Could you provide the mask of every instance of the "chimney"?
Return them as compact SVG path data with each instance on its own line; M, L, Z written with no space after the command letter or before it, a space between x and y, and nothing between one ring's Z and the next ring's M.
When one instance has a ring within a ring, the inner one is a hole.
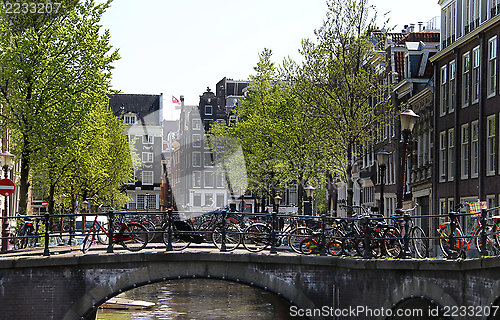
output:
M402 33L405 34L408 32L408 25L404 25L403 28Z
M181 107L185 106L184 105L184 96L182 95L180 95Z
M409 29L408 27L408 32L410 33L415 31L415 24L413 23L411 23Z
M423 26L423 22L418 22L419 30L419 32L422 32L424 30Z

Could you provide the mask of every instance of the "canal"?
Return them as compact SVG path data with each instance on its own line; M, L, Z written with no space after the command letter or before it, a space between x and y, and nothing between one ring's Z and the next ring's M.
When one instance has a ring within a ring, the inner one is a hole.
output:
M264 320L275 320L300 319L290 317L289 312L290 304L278 296L263 290L238 283L220 280L200 279L182 279L147 285L126 292L118 296L129 299L149 301L155 303L154 307L148 310L121 310L99 309L97 319L102 320L134 320L165 319L194 319L198 320L213 319L241 319Z

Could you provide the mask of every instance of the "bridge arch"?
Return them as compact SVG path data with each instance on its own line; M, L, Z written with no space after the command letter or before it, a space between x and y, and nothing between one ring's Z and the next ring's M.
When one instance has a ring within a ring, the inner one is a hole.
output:
M228 266L223 264L218 268L212 264L208 265L201 263L184 264L153 264L124 272L121 269L116 276L105 282L101 282L87 292L71 306L63 319L82 319L91 318L96 311L98 307L111 298L123 292L128 291L141 286L170 280L187 279L214 279L235 282L259 288L278 295L290 303L304 309L310 309L319 308L306 295L291 284L269 273L265 273L255 268L250 264L243 268L228 268Z
M443 311L443 306L435 300L431 298L424 296L410 296L400 301L391 309L392 311L391 316L388 316L384 319L388 320L392 320L403 319L407 320L418 319L449 319L441 315ZM403 313L398 316L398 310L408 311L407 313Z

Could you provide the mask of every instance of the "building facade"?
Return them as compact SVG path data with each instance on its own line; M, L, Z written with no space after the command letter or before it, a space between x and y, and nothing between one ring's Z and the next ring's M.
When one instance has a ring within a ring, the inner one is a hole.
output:
M110 97L109 105L114 114L121 117L126 125L128 139L131 146L131 152L135 152L139 158L141 163L138 169L134 170L134 176L132 180L126 184L126 192L130 199L127 205L127 210L159 210L162 179L162 154L163 136L161 120L161 113L163 106L163 95L127 94L117 94Z
M500 34L500 7L497 1L475 0L449 0L440 2L441 8L442 31L441 51L433 57L435 80L434 111L434 120L435 162L433 178L433 187L435 194L433 205L434 212L446 213L451 210L460 202L487 201L490 208L497 205L500 193L498 127L500 107L500 99L498 85L498 38Z

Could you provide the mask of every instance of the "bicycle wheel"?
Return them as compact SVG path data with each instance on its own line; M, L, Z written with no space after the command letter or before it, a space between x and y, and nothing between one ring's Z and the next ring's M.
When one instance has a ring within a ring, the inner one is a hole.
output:
M241 242L241 231L239 227L233 224L226 224L226 250L231 251L235 250ZM212 240L215 246L220 250L222 246L222 224L215 226L213 231Z
M94 236L95 236L93 232L91 233L87 233L82 244L82 246L81 251L84 253L88 252L88 251L90 248L94 241Z
M294 252L298 253L302 253L301 250L300 244L302 240L311 236L313 232L313 230L307 227L302 226L291 229L287 238L288 245Z
M455 239L454 240L454 249L451 248L450 243L451 228L449 224L444 228L439 230L439 241L441 250L445 258L449 257L453 253L458 253L459 256L463 256L462 251L464 251L462 248L463 238L459 238L463 236L460 229L456 228L454 234Z
M104 228L102 230L97 224L96 227L98 230L97 229L97 234L96 234L98 242L103 245L108 245L109 241L108 232L108 223L104 223L100 225Z
M172 249L175 251L179 251L183 250L188 247L191 243L190 238L190 236L184 233L180 233L175 226L175 224L172 224L172 240L171 238ZM168 246L168 224L165 224L162 230L163 238L162 236L164 244Z
M206 220L202 222L197 229L198 231L202 232L201 236L202 235L204 242L209 243L213 243L212 238L212 233L214 226L214 224L212 220Z
M411 242L412 246L411 251L413 257L422 259L427 257L428 255L429 241L425 238L427 237L424 231L421 227L417 226L416 226L412 229L411 236L412 240Z
M491 226L492 225L487 225L486 228L486 247L487 255L496 255L498 252L496 245L496 242L494 238L495 233L493 230L495 227L495 225ZM482 233L480 229L478 229L474 234L475 237L474 242L475 246L480 253L481 253L482 244L482 240L481 239Z
M28 238L23 238L25 235L24 227L19 228L15 234L14 245L14 249L22 249L26 247L27 239Z
M117 235L118 240L122 245L125 248L130 251L138 251L143 249L147 245L148 241L148 233L146 228L142 225L138 223L134 222L128 222L125 230L120 234L119 232Z
M264 224L256 223L251 225L244 230L242 242L244 247L251 252L258 252L263 250L271 245L271 228Z
M354 233L350 232L345 237L342 242L342 251L344 255L352 257L353 256L359 255L357 248L357 243L356 236Z
M315 239L310 237L306 237L308 238L304 238L300 243L300 249L302 254L309 255L318 250L319 245Z
M148 232L148 243L152 242L154 239L156 232L156 227L154 223L149 220L143 220L139 223L141 224L145 227Z
M382 239L385 252L388 255L386 256L395 258L400 256L403 251L403 245L401 241L401 235L399 231L394 227L390 226L385 229L383 236L384 240Z
M327 252L332 255L335 256L339 256L342 254L343 250L343 248L342 241L338 239L334 239L327 244Z
M381 241L383 240L377 240L373 238L383 238L383 235L377 233L374 237L373 232L370 234L369 243L369 248L371 252L373 258L378 258L382 256L382 245ZM361 257L364 257L365 253L365 239L363 234L356 242L356 250Z

